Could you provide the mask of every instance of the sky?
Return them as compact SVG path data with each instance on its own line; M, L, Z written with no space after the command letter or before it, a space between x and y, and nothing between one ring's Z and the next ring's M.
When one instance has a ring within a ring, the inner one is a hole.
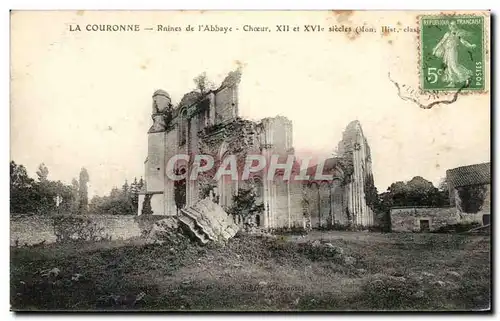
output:
M351 120L359 120L371 148L375 185L382 192L392 183L419 175L437 184L448 168L490 161L490 101L488 93L461 95L455 103L426 110L398 97L396 88L388 76L409 88L418 88L418 33L378 33L382 25L415 26L417 12L375 12L363 11L351 13L323 12L96 12L14 12L11 17L11 159L26 166L32 176L42 161L49 169L49 178L70 183L83 166L90 172L90 195L107 195L113 186L121 186L125 180L144 175L144 161L147 154L147 131L152 124L151 115L152 93L158 89L165 89L176 104L185 93L194 89L193 78L204 71L214 83L220 84L229 71L242 67L242 77L239 94L240 116L254 120L279 115L292 119L294 147L298 156L310 155L330 156L340 140L344 129ZM69 26L90 24L140 24L143 28L159 24L177 26L208 24L237 27L245 25L270 26L274 32L199 33L143 31L136 33L100 32L69 32ZM362 34L356 37L345 33L274 33L275 24L339 26L374 26L378 32Z

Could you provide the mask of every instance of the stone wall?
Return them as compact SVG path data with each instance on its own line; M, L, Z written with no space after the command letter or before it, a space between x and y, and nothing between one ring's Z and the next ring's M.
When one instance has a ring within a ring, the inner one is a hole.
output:
M151 214L156 215L164 215L165 210L164 209L164 197L163 193L160 193L156 194L152 194L150 200L151 209L153 213Z
M399 232L416 232L420 231L421 225L421 220L428 220L430 231L432 231L446 225L455 224L460 222L460 217L455 207L436 208L424 207L400 207L396 208L392 208L390 214L391 217L392 231Z
M56 241L56 237L54 233L50 217L42 216L11 216L10 223L10 244L14 246L17 239L20 246L26 243L30 245L39 243L45 240L46 243L52 243ZM133 215L118 215L114 216L108 215L91 215L90 217L102 227L104 227L104 235L109 235L113 240L128 239L140 236L141 232L138 224L135 220Z
M236 113L237 104L236 97L236 93L237 88L230 87L226 87L217 92L215 96L215 107L216 123L224 122L235 118L237 114Z
M146 190L149 192L163 192L164 188L164 182L163 178L165 174L165 167L164 169L165 161L164 156L165 134L164 132L160 132L156 133L148 133L148 156L146 164Z
M276 178L272 187L274 192L273 199L274 203L272 215L275 221L271 223L271 226L276 228L287 227L289 223L288 190L287 182L282 180L281 178Z
M483 205L481 211L482 213L486 214L490 214L491 212L491 184L487 184L486 187L486 193Z

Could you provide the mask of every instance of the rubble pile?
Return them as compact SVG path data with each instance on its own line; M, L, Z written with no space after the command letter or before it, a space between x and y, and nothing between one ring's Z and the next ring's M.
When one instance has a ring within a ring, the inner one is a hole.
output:
M228 215L221 206L211 201L209 197L201 200L192 206L181 210L178 219L179 224L184 231L191 237L203 244L210 242L224 242L235 236L239 229L239 227L234 221L232 216Z
M156 221L153 225L146 240L150 243L163 243L167 242L171 244L176 244L180 242L183 237L179 230L177 217L172 216Z

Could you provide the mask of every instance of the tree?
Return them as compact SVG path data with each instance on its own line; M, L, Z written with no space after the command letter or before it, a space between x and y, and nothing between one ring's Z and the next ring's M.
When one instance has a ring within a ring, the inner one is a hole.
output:
M408 189L407 196L407 200L410 204L416 206L438 206L441 204L436 204L435 200L438 192L437 188L433 186L432 182L429 181L419 176L417 176L408 181L407 184Z
M384 230L390 230L390 208L395 207L419 206L440 207L445 206L449 204L448 193L433 186L433 183L419 176L415 176L409 182L398 181L393 183L388 187L386 192L379 194L379 202L377 214L377 218Z
M211 90L215 87L215 84L209 80L206 74L206 72L204 72L199 75L193 79L194 82L197 90L201 93L204 94Z
M18 165L12 160L10 164L11 186L11 213L34 214L46 214L53 213L57 211L70 211L74 200L72 187L59 181L52 181L48 180L48 170L45 165L41 164L37 170L38 182L28 176L26 169L23 165Z
M110 194L110 198L114 199L118 199L119 198L121 194L119 189L115 186L114 186L111 191Z
M45 164L43 163L41 163L38 168L37 172L36 173L38 177L39 182L47 181L48 177L49 171Z
M130 196L132 203L133 206L137 211L138 203L139 188L138 185L137 178L135 176L134 180L130 186Z
M34 181L28 176L26 168L22 165L17 165L14 161L10 161L10 182L11 190L14 188L20 189L25 188L31 187L33 185Z
M457 205L460 207L461 212L466 213L477 213L482 209L484 202L486 196L487 190L486 186L482 185L472 185L470 186L457 187L459 197L459 201Z
M78 210L79 214L86 214L88 211L88 195L87 184L89 181L89 175L86 169L83 167L80 172L79 179L79 190L78 196L79 194L79 203Z
M105 196L103 197L96 195L94 195L91 199L89 205L89 212L95 214L103 214L102 211L103 205L105 202Z
M71 212L72 209L74 204L74 194L72 188L72 186L68 185L65 184L60 181L56 181L58 182L53 182L54 186L53 190L56 192L52 196L53 199L58 196L60 199L60 203L57 209L60 212Z
M186 206L186 181L187 180L183 179L182 180L178 180L174 181L174 199L177 210L178 211Z
M79 208L79 183L77 179L75 178L73 178L70 186L72 197L72 203L70 207L70 212L73 213L77 213Z
M137 201L134 201L134 195L137 196L136 185L138 184L136 178L130 186L126 180L121 189L120 189L115 186L112 188L108 196L98 197L100 196L94 196L90 202L89 209L94 213L98 214L121 215L135 215L137 212Z
M36 184L37 196L38 203L37 206L37 212L40 214L45 214L59 212L66 212L71 211L71 207L73 203L73 194L70 186L65 184L60 181L54 181L46 180Z
M37 203L36 201L37 197L35 187L35 181L28 176L26 168L22 165L17 165L14 161L10 161L10 209L11 213L34 213L36 210Z
M126 179L125 182L122 186L122 192L126 195L128 195L129 194L129 190L130 188L128 183Z
M252 185L250 188L239 188L237 195L233 195L233 202L232 206L228 210L228 214L239 215L246 221L251 217L255 215L263 212L265 208L263 203L258 203L255 189Z
M374 179L372 174L370 174L366 176L365 180L365 184L364 188L365 192L365 199L366 203L371 209L375 211L379 205L379 197L377 189L375 185L374 184Z
M438 190L441 191L448 193L449 191L449 187L448 182L446 178L447 177L442 177L444 178L441 178L438 184Z
M49 171L45 164L41 163L38 167L36 174L38 178L38 181L35 186L37 192L37 196L38 202L37 211L41 213L47 213L53 211L55 211L58 204L56 198L58 194L56 182L52 182L48 180Z
M392 184L388 188L386 192L381 195L382 202L385 203L385 207L400 206L433 206L440 207L448 204L448 194L433 186L433 183L417 175L407 182L399 181Z

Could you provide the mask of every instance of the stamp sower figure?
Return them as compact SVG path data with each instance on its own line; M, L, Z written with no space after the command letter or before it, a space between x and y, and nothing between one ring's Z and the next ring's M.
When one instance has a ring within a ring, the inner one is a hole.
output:
M476 47L476 45L470 43L463 38L468 32L458 28L455 21L451 21L449 25L449 30L434 48L432 54L442 59L446 67L443 74L443 81L448 83L447 87L452 87L457 83L462 83L468 80L472 75L472 71L459 63L458 58L458 51L460 43L466 47L472 49Z

